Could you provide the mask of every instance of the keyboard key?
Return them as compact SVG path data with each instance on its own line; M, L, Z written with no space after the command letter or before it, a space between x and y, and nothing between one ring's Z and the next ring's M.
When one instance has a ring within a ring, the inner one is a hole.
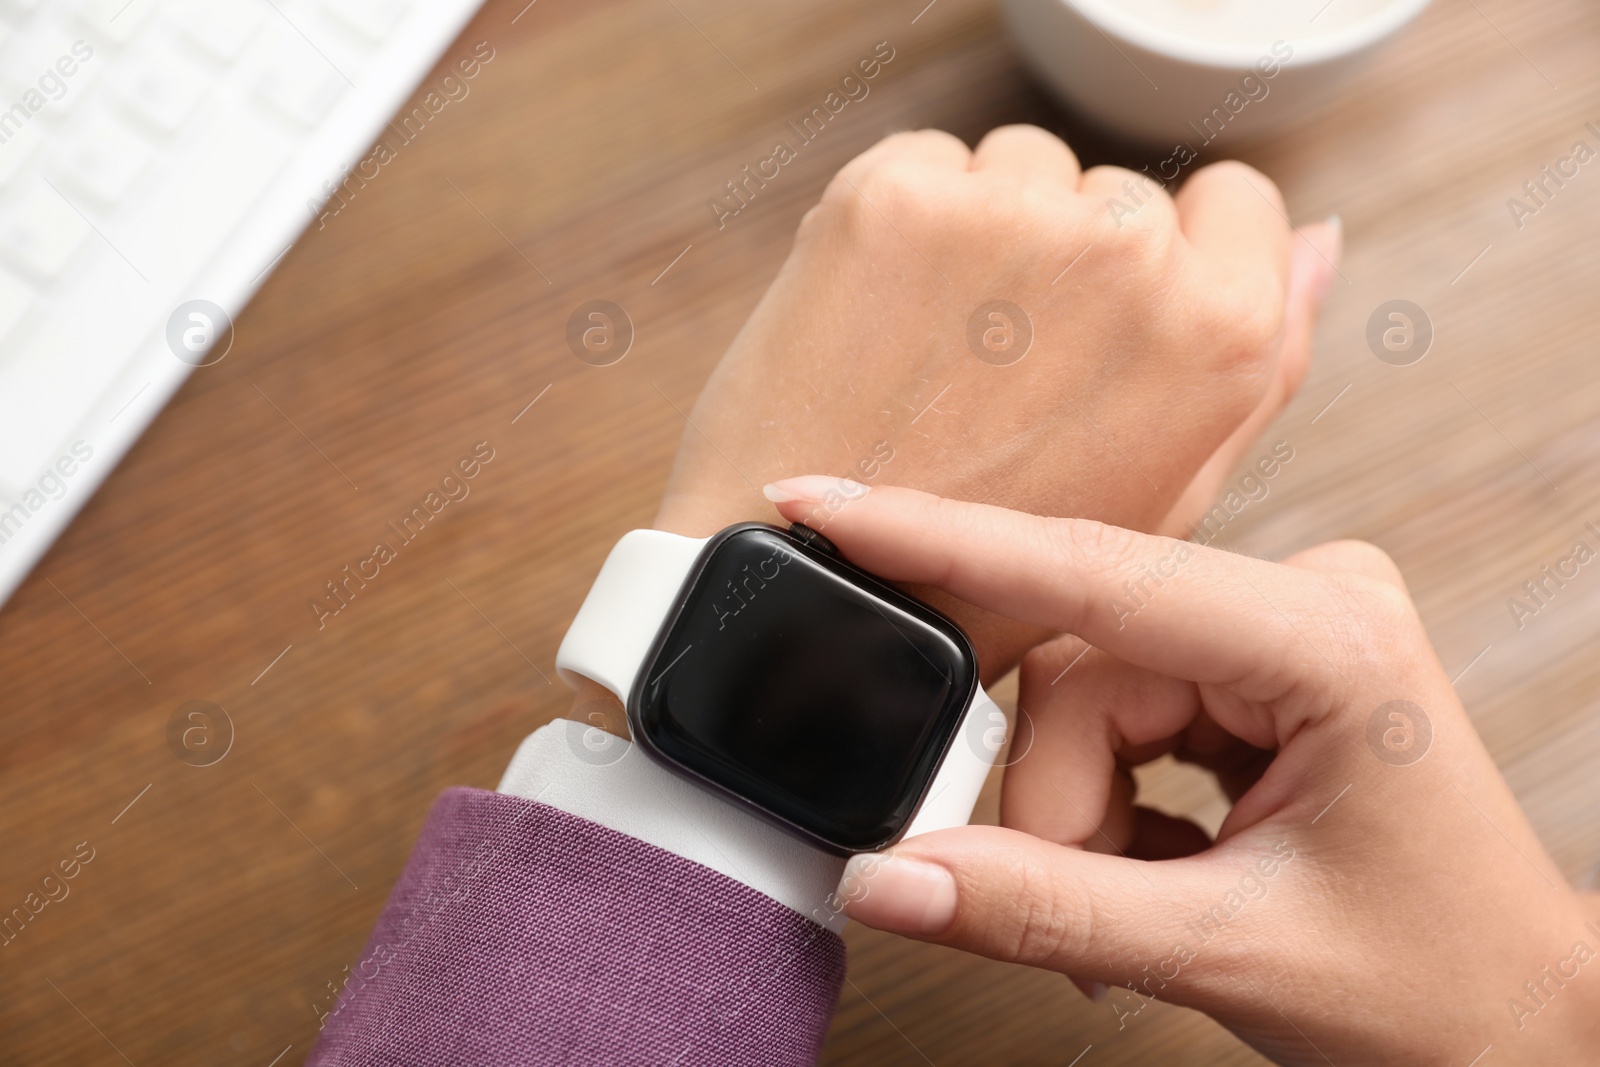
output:
M58 192L41 182L37 187L28 189L0 218L0 256L40 282L47 282L57 277L76 252L92 235L93 229Z
M410 0L330 0L324 4L324 9L329 16L352 29L373 43L381 43L389 37L411 6Z
M194 110L210 86L210 80L200 67L168 45L152 41L140 50L129 71L120 81L118 97L129 115L159 134L169 134L178 129Z
M29 122L17 128L7 123L5 114L0 114L0 188L6 187L20 173L43 141L40 129L36 124Z
M82 193L103 206L110 206L119 202L147 167L153 154L148 144L128 131L125 126L102 115L94 117L82 130L75 134L54 154L47 167L48 174L65 190Z
M230 64L237 60L262 20L262 10L256 0L183 0L168 7L167 16L170 23L178 28L181 38L214 62Z
M26 330L0 361L0 482L26 484L58 454L57 446L77 430L79 436L92 437L101 427L83 425L83 418L131 358L141 335L148 336L149 323L128 320L122 309L92 308L58 306L44 309L36 325ZM130 327L144 327L134 334Z
M20 27L6 44L4 63L0 67L0 109L11 109L17 104L34 116L55 106L53 98L59 91L48 78L44 87L39 84L40 77L52 71L56 62L63 55L70 55L71 39L54 22L41 18Z
M6 271L0 271L0 341L4 341L33 305L36 299L35 290Z
M59 77L66 88L41 111L40 117L54 123L76 115L77 109L83 101L96 95L92 88L105 70L110 69L110 64L99 62L98 52L88 62L82 62L68 52L64 52L52 65L52 73ZM67 61L65 68L74 71L70 76L60 76L61 67L57 65L64 57ZM49 83L50 77L41 70L41 76Z
M50 21L40 19L20 33L4 48L5 61L0 67L0 112L12 128L24 119L30 123L52 125L62 123L87 94L90 87L108 63L85 41L73 42L69 31Z
M291 57L270 66L256 79L255 89L259 96L283 115L304 126L312 126L325 115L347 87L343 77L324 60L314 54Z
M242 109L228 115L226 121L207 128L206 135L183 156L181 165L165 172L157 190L144 185L135 197L140 209L137 216L118 217L121 226L114 237L121 249L158 285L162 278L176 285L187 284L220 247L226 247L231 233L278 176L293 144L270 118Z
M78 10L78 17L81 24L94 35L92 43L123 44L132 38L159 6L158 0L86 0Z

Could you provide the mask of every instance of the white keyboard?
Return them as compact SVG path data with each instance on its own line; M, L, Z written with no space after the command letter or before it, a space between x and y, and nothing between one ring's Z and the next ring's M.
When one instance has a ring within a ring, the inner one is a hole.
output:
M194 367L225 356L229 324L349 168L357 163L478 7L482 0L0 0L0 604Z

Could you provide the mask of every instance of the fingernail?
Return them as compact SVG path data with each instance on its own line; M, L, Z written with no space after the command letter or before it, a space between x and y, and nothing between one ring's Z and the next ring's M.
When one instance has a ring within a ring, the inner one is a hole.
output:
M1342 218L1336 212L1323 221L1329 232L1329 238L1325 247L1311 249L1315 262L1312 266L1311 287L1315 299L1320 303L1333 283L1342 254L1343 235Z
M847 916L873 928L896 933L918 936L938 935L954 922L957 906L957 888L952 875L941 865L886 853L858 855L850 860L841 879L839 894L846 902L843 909Z
M1315 227L1309 226L1299 232L1292 250L1290 301L1295 302L1297 292L1307 293L1313 302L1319 304L1332 284L1342 248L1342 224L1335 214Z
M1095 1003L1104 1002L1108 997L1108 988L1105 983L1097 981L1089 981L1070 976L1068 976L1071 983L1077 988L1091 1001Z
M819 503L833 499L857 499L869 490L868 486L848 479L817 475L810 475L783 479L767 484L763 489L763 496L775 503L800 502Z

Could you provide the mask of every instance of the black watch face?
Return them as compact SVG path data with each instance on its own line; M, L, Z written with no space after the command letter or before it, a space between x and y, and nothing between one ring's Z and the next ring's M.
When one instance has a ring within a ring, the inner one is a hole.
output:
M860 851L881 847L896 839L914 814L976 687L976 661L969 642L955 625L932 609L777 528L751 525L726 530L709 544L632 691L634 724L647 744L667 759L838 851Z

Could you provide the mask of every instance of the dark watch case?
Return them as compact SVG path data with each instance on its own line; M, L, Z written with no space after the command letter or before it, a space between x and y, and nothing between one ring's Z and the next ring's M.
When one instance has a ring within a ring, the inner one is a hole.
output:
M629 693L628 712L634 739L662 762L707 784L820 847L841 854L881 849L899 839L921 804L979 683L975 653L962 629L938 611L842 560L823 536L799 524L788 530L757 522L729 527L708 540L671 608Z

